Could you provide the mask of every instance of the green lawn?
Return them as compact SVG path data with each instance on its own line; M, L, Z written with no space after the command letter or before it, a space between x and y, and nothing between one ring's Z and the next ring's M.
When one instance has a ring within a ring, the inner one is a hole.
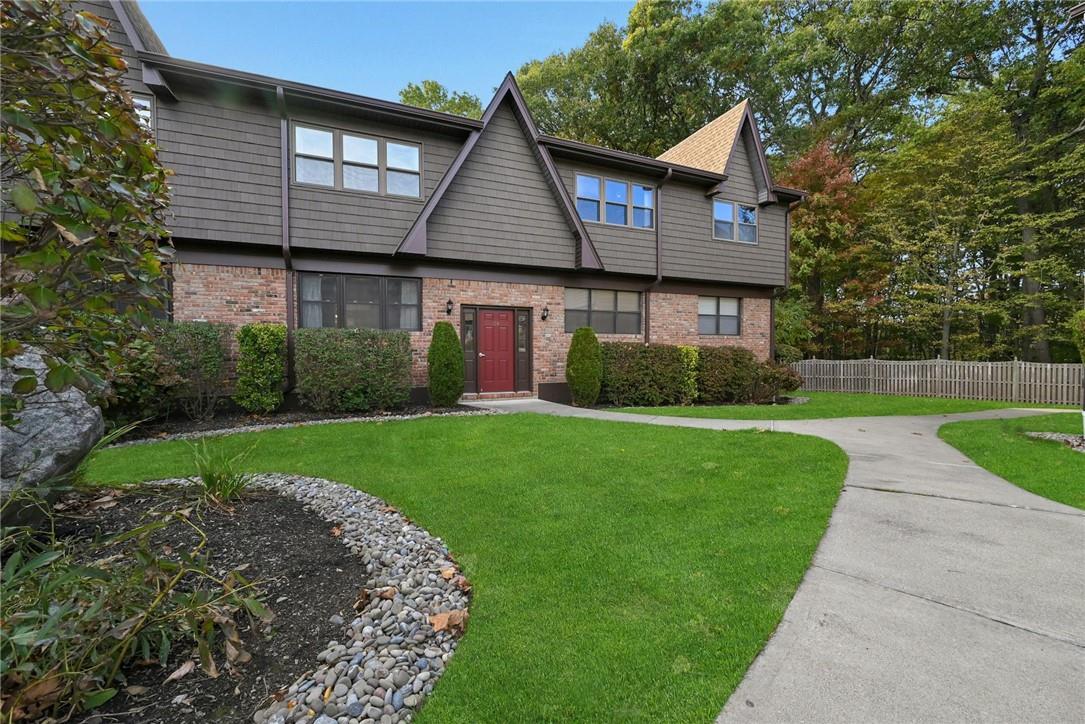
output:
M640 414L708 418L733 419L796 420L805 419L900 415L931 415L1019 407L1056 407L1018 403L901 396L860 393L800 392L795 394L810 397L810 402L799 405L739 405L627 408L621 411Z
M470 625L453 662L422 714L424 722L591 721L712 721L778 623L812 557L843 483L847 462L842 450L821 439L776 433L688 430L522 414L466 418L433 418L404 422L323 425L230 436L220 443L238 451L256 444L248 464L252 470L294 472L334 479L379 495L446 542L474 585ZM192 473L188 449L181 441L103 451L90 467L89 480L112 484Z
M1074 451L1059 442L1033 439L1025 435L1026 431L1077 433L1082 432L1082 417L1073 413L1011 419L955 422L941 426L939 436L981 466L1018 486L1043 497L1085 510L1085 454Z

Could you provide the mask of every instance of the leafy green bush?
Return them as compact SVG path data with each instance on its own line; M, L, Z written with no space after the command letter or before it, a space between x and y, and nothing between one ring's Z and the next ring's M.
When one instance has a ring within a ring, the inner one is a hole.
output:
M223 655L234 666L252 658L243 648L238 623L241 614L269 623L273 616L260 599L258 589L234 570L224 574L212 568L206 540L187 510L167 510L140 526L97 540L57 538L54 526L5 528L0 546L6 554L0 579L0 671L2 675L4 721L50 717L62 721L79 712L99 707L116 695L123 665L134 663L166 665L174 648L185 651L185 660L194 647L205 673L218 675L215 657ZM164 553L160 537L174 526L188 536L194 528L201 541L181 556ZM19 504L25 489L5 502L3 516L8 519L8 506ZM107 500L117 491L94 491L92 497Z
M252 481L252 475L238 470L251 451L252 447L235 455L229 455L224 447L212 444L209 440L203 439L191 445L193 462L196 472L197 481L201 486L204 499L217 504L223 505L240 496Z
M756 395L756 387L760 372L761 364L749 350L736 347L700 347L699 352L698 367L697 372L699 401L708 404L727 404L752 402Z
M172 408L176 388L180 379L171 361L165 357L153 342L137 338L126 345L119 351L119 362L112 372L110 393L101 403L105 414L112 422L121 424L133 421L152 419L168 415Z
M427 356L429 393L432 404L438 407L448 407L456 404L464 390L464 379L465 375L463 349L455 329L451 323L442 321L435 324Z
M692 404L697 398L697 369L699 357L699 350L696 346L679 345L678 349L684 366L684 371L682 383L682 396L679 404L685 405Z
M314 410L325 412L355 412L396 409L405 406L409 399L410 390L411 352L409 334L403 331L385 331L366 329L305 328L295 331L295 370L297 390L303 403Z
M603 359L600 344L593 330L588 327L581 327L574 332L567 356L565 373L574 406L588 407L595 404L600 395L603 367Z
M241 326L235 334L238 342L237 377L234 399L241 407L250 412L273 412L283 401L283 385L285 380L287 337L285 324L254 323Z
M208 322L174 322L161 324L157 349L171 364L179 379L174 396L183 411L193 420L204 420L213 416L227 384L227 336L229 329L227 325Z
M610 404L621 406L650 406L688 404L695 394L695 366L691 364L691 357L695 364L696 349L667 345L646 345L639 343L608 343L602 343L603 369L601 391L601 397Z
M771 402L781 395L795 391L801 387L803 380L799 373L787 365L770 362L761 364L758 373L751 402L760 403Z
M3 262L0 269L0 325L3 329L0 363L6 370L27 345L42 353L49 368L44 385L55 391L75 385L87 391L100 389L118 363L116 349L136 336L144 336L150 310L161 309L167 292L162 267L170 259L165 224L169 200L168 174L159 161L152 134L140 124L124 80L127 68L119 49L110 43L106 24L84 9L67 2L4 2L0 16L2 92L0 122L3 151ZM14 394L0 395L0 423L13 426L25 397L39 385L36 376L15 371L18 379Z

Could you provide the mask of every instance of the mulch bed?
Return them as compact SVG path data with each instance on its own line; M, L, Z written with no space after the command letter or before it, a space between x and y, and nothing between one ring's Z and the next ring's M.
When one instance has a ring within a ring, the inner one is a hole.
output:
M221 665L218 678L209 677L198 668L179 680L163 684L168 675L193 656L190 647L177 643L166 666L137 667L127 672L127 686L147 687L147 691L131 697L120 683L121 692L103 707L76 719L83 721L125 721L170 724L185 721L250 722L255 711L268 703L270 695L313 666L316 657L340 628L328 618L349 611L366 576L360 560L332 535L332 525L292 500L267 490L252 490L230 511L208 506L196 507L191 518L207 534L211 569L220 574L248 563L243 575L256 582L276 616L269 636L249 629L247 619L239 619L241 638L253 661L232 672ZM115 507L91 509L81 516L76 505L61 522L58 534L84 538L127 530L140 525L149 509L172 505L181 508L194 502L193 490L147 486L119 496ZM171 526L155 534L155 544L179 550L196 543L196 534L185 526Z
M422 414L435 411L433 407L417 405L389 412L357 413L333 413L305 411L285 411L264 415L258 415L240 412L220 412L210 419L194 421L182 416L173 416L163 419L149 421L141 424L118 441L123 442L156 438L177 434L224 431L256 425L274 425L318 421L347 419L396 417ZM449 408L442 408L441 413L472 411L476 409L463 405L459 405Z

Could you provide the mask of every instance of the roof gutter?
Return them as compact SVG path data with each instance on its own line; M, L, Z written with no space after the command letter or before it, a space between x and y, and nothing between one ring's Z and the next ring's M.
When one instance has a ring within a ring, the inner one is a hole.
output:
M136 54L143 61L157 68L175 73L225 82L277 93L280 87L286 95L334 103L402 119L409 118L419 122L466 131L482 129L481 121L378 99L226 68L144 51Z

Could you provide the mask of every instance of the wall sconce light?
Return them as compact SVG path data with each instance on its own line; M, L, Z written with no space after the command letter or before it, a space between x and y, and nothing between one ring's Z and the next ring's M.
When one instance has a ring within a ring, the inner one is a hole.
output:
M541 314L541 320L545 321L548 319L549 315L549 310L548 306L544 306L544 307Z
M445 307L447 315L451 315L453 311L454 305L453 301L449 298L446 303L446 307Z

